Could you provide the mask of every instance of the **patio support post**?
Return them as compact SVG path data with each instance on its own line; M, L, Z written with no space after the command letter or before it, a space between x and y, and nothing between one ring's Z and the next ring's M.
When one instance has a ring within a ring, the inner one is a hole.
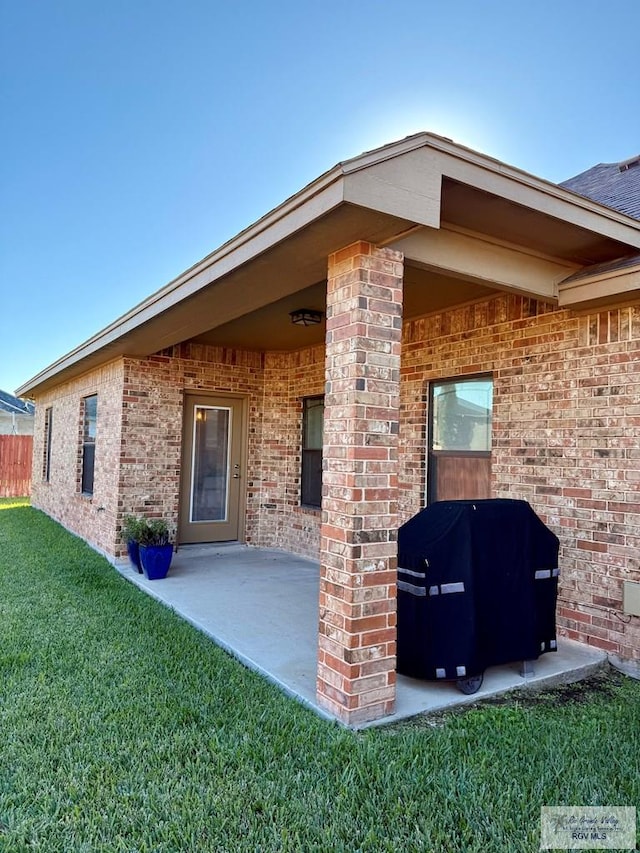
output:
M392 714L395 702L396 583L397 553L397 456L399 413L399 380L402 322L403 254L361 241L330 255L328 266L326 338L326 381L323 468L319 647L317 688L318 702L350 726Z

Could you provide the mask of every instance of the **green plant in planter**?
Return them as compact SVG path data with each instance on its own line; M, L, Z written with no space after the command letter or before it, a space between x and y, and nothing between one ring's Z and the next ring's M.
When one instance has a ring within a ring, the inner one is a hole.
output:
M140 540L142 531L145 525L145 521L132 515L127 515L124 519L122 527L122 537L126 544L129 558L140 574L142 570L140 562L139 549Z
M139 536L139 543L143 546L147 547L152 546L163 546L168 545L170 540L167 522L163 519L156 518L149 520L144 519L140 521Z
M143 521L140 533L140 559L143 570L149 580L153 580L166 577L172 558L173 546L170 542L170 537L167 523L162 519L152 519Z
M124 518L121 530L123 538L125 542L134 541L139 541L141 529L144 525L145 521L132 515L126 515Z

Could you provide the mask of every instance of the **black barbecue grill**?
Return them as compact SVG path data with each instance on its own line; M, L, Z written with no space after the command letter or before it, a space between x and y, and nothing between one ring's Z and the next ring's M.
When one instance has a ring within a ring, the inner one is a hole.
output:
M538 517L526 501L501 499L470 501L442 501L428 506L400 528L398 539L398 578L397 669L399 673L422 679L455 680L462 692L471 693L479 689L485 668L514 661L531 662L545 652L557 650L555 616L559 570L558 563L559 540Z

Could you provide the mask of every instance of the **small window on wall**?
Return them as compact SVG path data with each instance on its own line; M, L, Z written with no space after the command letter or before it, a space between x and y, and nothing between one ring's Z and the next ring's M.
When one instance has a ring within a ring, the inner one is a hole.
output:
M82 435L82 448L81 491L83 495L92 495L94 484L94 471L97 413L97 395L83 398L82 413L83 422Z
M430 388L428 474L428 504L439 500L478 499L491 497L491 464L493 380L489 375L465 379L455 379L432 383Z
M320 507L322 494L322 459L324 408L324 397L314 397L303 399L302 459L301 470L301 504L312 507Z
M53 415L52 406L45 409L44 432L44 444L43 457L42 478L44 482L50 482L50 476L51 449L52 439Z

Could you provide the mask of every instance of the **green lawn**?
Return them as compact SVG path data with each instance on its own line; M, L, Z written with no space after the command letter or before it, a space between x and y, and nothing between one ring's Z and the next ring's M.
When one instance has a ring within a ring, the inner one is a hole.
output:
M538 851L540 805L640 805L640 683L613 673L595 679L588 689L560 691L532 701L522 697L456 714L354 733L322 720L237 663L189 625L120 577L104 559L23 501L0 500L0 850L60 852L85 851L190 851L363 851L401 853L408 851Z

